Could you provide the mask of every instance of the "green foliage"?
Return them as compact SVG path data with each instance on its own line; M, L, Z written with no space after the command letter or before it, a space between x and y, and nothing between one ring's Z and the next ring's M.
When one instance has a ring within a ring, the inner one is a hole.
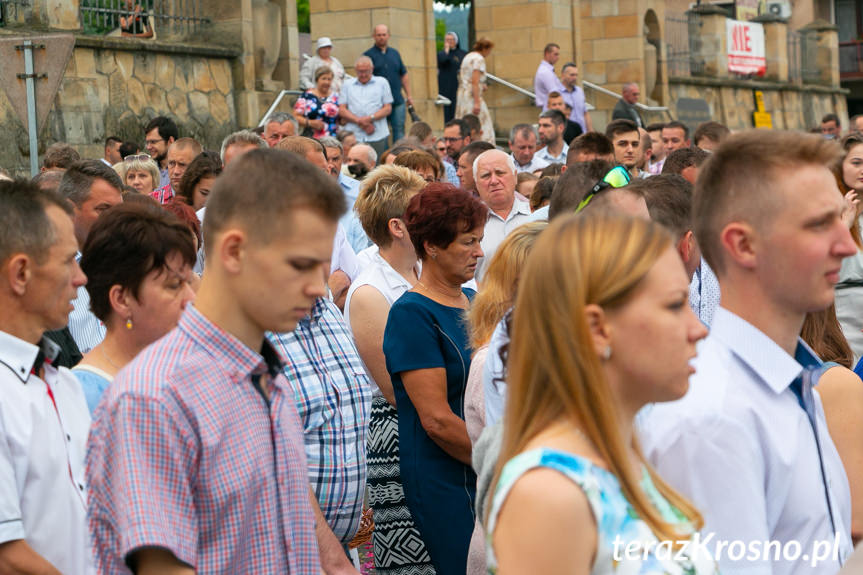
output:
M298 23L299 33L310 33L310 9L309 4L310 0L297 0Z
M443 50L444 46L444 39L446 32L446 24L444 20L440 18L436 18L435 21L436 50L439 51Z

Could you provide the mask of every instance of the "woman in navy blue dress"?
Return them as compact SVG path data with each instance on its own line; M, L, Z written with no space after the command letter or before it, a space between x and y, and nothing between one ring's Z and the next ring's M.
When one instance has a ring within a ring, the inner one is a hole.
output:
M488 212L486 207L471 195L448 184L433 183L412 199L404 216L405 225L422 264L421 277L415 286L394 303L390 311L384 335L383 348L394 389L399 417L400 465L406 501L427 548L437 575L465 574L468 548L474 524L475 475L471 467L471 445L464 421L463 405L471 354L465 313L475 292L460 286L473 278L479 257L483 255L480 245Z

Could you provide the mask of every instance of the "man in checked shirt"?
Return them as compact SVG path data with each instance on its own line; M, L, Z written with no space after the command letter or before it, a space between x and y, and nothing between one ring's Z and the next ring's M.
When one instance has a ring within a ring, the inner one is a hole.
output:
M325 294L325 271L330 258L337 222L345 209L344 195L332 178L289 153L277 150L253 150L231 163L212 188L205 221L206 269L194 306L189 305L178 326L132 361L111 384L94 414L87 457L90 535L100 573L175 574L319 574L318 528L327 527L310 495L301 424L279 355L265 339L265 331L289 332L309 313L316 300Z

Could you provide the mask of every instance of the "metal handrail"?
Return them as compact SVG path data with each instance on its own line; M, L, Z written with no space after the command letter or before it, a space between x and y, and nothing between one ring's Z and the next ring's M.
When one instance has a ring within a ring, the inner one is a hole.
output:
M622 95L614 92L603 87L588 81L583 81L584 86L588 87L596 91L618 99L622 99ZM648 106L636 101L635 106L646 111L665 112L670 114L669 108L662 106Z
M536 97L534 93L509 82L490 73L486 73L486 76L491 80L531 98L535 103ZM593 110L596 108L591 104L585 101L586 109L587 111Z
M276 98L273 103L269 108L264 116L259 123L258 127L264 126L266 121L275 110L285 95L296 95L298 96L303 94L303 92L298 90L282 90Z

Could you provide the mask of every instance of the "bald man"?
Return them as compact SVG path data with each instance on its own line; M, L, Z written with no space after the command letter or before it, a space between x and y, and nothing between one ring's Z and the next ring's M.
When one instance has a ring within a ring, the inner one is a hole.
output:
M530 211L529 203L515 198L515 190L517 179L516 169L513 157L497 149L484 152L477 157L473 165L473 172L476 188L480 198L489 209L488 217L481 245L485 256L480 259L477 270L477 280L481 282L485 269L500 244L508 234L520 225L529 221Z

